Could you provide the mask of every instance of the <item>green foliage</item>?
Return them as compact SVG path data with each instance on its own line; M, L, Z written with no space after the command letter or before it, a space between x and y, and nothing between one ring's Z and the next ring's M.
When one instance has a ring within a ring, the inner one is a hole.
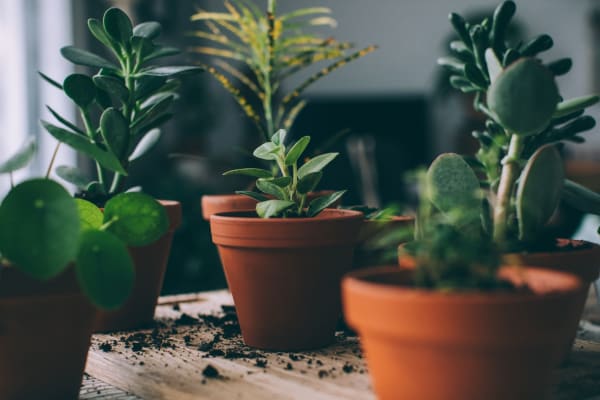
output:
M268 141L277 126L289 130L306 103L302 100L301 95L308 87L346 64L375 50L375 45L351 53L353 45L347 42L340 42L330 37L324 37L307 31L316 26L336 26L336 21L330 17L331 10L323 7L301 8L280 16L276 12L276 0L271 0L265 13L250 0L225 0L226 12L210 12L202 10L192 16L192 20L202 22L204 27L192 34L207 45L194 47L192 51L214 58L214 63L205 67L233 97L261 134L263 141ZM330 63L287 92L283 92L287 79L321 62ZM242 93L242 88L249 91L251 98ZM255 101L261 106L254 106Z
M36 143L33 137L29 137L26 141L16 153L0 164L0 173L10 173L23 168L29 164L35 154L37 147Z
M70 46L61 49L62 56L74 64L91 68L94 74L88 75L78 73L67 76L61 85L46 75L40 74L43 79L63 91L76 105L85 129L79 129L76 125L49 108L59 125L43 121L44 128L57 139L94 160L98 166L94 185L81 183L83 176L63 167L59 175L77 186L85 192L85 197L99 203L125 189L123 179L127 174L131 162L146 153L159 140L160 132L156 129L171 118L170 107L176 97L180 77L186 74L198 72L201 68L188 66L153 66L151 61L176 54L179 50L155 43L161 32L161 26L156 22L146 22L134 27L127 15L117 8L109 8L101 20L88 19L88 27L93 36L112 54L111 60L85 50Z
M586 108L597 103L600 97L593 95L562 101L555 77L566 74L572 66L571 59L560 59L545 64L539 55L550 49L555 42L548 34L540 35L527 42L510 45L505 39L510 22L516 11L515 2L508 0L498 6L493 15L476 24L470 24L457 14L450 14L450 21L460 39L451 43L450 50L453 56L438 60L439 64L451 72L450 83L464 93L474 93L474 108L486 116L485 129L473 132L473 136L479 141L480 147L474 160L467 160L481 181L479 185L488 192L483 201L481 220L485 231L492 233L495 241L508 249L544 239L543 228L559 203L560 197L568 197L572 204L585 205L587 209L600 209L600 204L589 204L597 198L583 195L581 190L563 190L564 177L561 159L554 146L565 141L580 143L585 140L580 134L593 128L596 123L592 117L583 115ZM433 185L444 187L446 191L460 191L460 183L447 179L439 179ZM449 184L456 187L449 190Z
M274 165L271 171L253 168L236 169L224 173L224 175L244 175L258 178L255 185L262 193L239 191L235 193L246 195L259 201L256 207L257 214L262 218L283 217L315 217L322 211L336 202L342 197L345 191L340 191L324 196L316 198L307 203L307 194L316 188L323 175L322 170L337 157L337 153L331 153L323 154L307 161L299 168L298 163L311 138L307 136L301 138L294 144L288 147L284 144L286 135L286 130L280 130L272 136L271 140L259 146L253 153L255 157L264 160L271 161Z

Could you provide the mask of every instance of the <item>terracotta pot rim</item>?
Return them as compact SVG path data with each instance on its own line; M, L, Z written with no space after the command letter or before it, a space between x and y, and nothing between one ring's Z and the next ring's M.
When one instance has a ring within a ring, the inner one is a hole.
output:
M205 198L205 197L210 199L217 198L237 198L241 197L250 199L253 199L249 197L242 194L232 193L223 193L221 194L204 194L200 197ZM318 191L310 192L315 194L324 193L329 193L336 192L333 190L316 190Z
M352 272L345 275L343 279L343 284L349 292L355 293L362 297L372 297L373 301L400 300L422 303L432 303L441 302L455 304L483 304L487 303L500 304L511 304L526 301L544 301L548 299L561 297L568 293L581 290L582 286L581 280L568 273L536 267L524 267L506 266L502 268L512 268L523 269L525 273L530 272L562 279L563 284L561 289L544 293L505 293L501 292L495 293L478 292L472 293L445 293L429 290L416 288L389 283L370 282L366 280L371 277L389 275L403 275L412 274L413 270L403 270L395 266L380 266Z
M231 223L260 224L305 224L313 222L320 222L332 220L346 220L363 219L363 213L354 210L334 209L325 209L317 217L291 218L260 218L257 216L236 216L236 214L254 214L257 212L252 209L245 209L247 210L242 210L226 212L222 212L211 215L211 222L221 223Z

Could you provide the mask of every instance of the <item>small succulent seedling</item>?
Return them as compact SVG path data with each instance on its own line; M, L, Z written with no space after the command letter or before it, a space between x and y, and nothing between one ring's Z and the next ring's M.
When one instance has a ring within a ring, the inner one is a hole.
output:
M102 21L93 18L88 20L89 31L113 56L112 60L79 48L68 46L61 49L62 56L72 63L92 68L96 72L91 76L79 73L68 75L61 84L42 73L44 79L65 93L76 105L84 125L81 129L48 106L51 113L62 126L42 121L44 128L55 138L94 160L96 164L97 176L92 181L83 173L74 167L60 166L56 169L57 175L81 189L85 197L99 204L114 195L124 190L123 177L127 175L130 163L142 156L157 142L160 136L159 127L173 116L169 109L177 96L180 76L199 71L198 67L153 65L152 61L179 53L178 49L161 45L156 42L161 33L161 25L156 22L147 22L134 26L126 14L117 8L110 8L104 14Z
M316 198L307 203L307 195L316 188L323 176L322 169L337 157L338 153L328 153L317 156L307 161L299 167L299 162L310 141L310 136L304 136L291 146L287 147L284 143L286 138L286 130L280 130L272 136L271 140L258 147L253 154L256 158L274 163L275 168L271 170L256 168L247 168L228 171L223 175L244 175L257 178L256 187L262 193L243 191L235 192L257 199L256 212L261 218L284 217L315 217L326 208L339 200L346 191L340 191L324 196Z
M134 269L127 249L128 245L138 246L148 244L162 236L168 227L168 219L164 208L152 198L141 193L123 193L106 202L104 213L93 204L84 200L74 198L59 184L46 178L27 180L13 187L0 205L0 251L3 266L8 264L39 280L47 280L57 276L73 263L81 287L95 305L107 309L117 308L126 300L133 286ZM14 156L0 165L0 173L10 173L26 166L33 156L35 148L34 142L29 141Z
M567 141L579 143L585 140L580 134L594 127L595 119L584 114L586 108L598 102L599 97L594 95L563 101L555 77L568 73L573 63L567 58L545 63L538 56L553 46L553 39L548 35L541 35L528 42L510 46L505 39L507 28L516 10L514 1L505 1L497 7L493 15L477 24L467 23L459 14L451 13L450 20L459 38L450 44L453 57L440 58L439 63L451 72L450 84L465 93L474 93L474 108L486 116L485 129L473 132L481 146L475 157L468 163L456 154L442 154L432 165L428 175L432 188L431 201L440 212L447 213L458 207L469 207L480 210L480 219L485 232L508 249L531 247L544 240L544 227L563 199L585 211L600 212L600 197L580 186L565 179L563 164L557 145ZM481 190L486 194L483 199L473 193Z
M208 46L198 46L191 49L196 52L216 58L213 64L204 66L233 97L246 115L255 125L261 136L261 142L267 141L277 126L290 130L296 118L307 103L300 96L311 85L350 62L362 57L375 50L377 46L370 46L352 53L353 45L347 42L342 42L310 32L314 26L336 26L336 21L330 16L331 10L324 7L300 8L282 15L276 13L277 0L268 0L267 11L262 11L250 0L225 1L226 12L200 11L192 16L192 20L204 22L204 29L193 32L194 36L207 42ZM312 66L325 61L331 63L285 93L285 81ZM247 96L242 91L247 91L252 97ZM255 101L261 105L255 106Z

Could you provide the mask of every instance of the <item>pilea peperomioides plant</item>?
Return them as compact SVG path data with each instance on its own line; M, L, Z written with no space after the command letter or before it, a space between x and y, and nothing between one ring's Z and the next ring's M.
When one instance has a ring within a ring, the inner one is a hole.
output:
M157 142L160 136L159 127L172 117L169 108L177 97L180 76L199 71L198 67L152 65L152 61L179 53L178 49L161 45L155 41L161 33L161 25L156 22L147 22L134 26L126 14L117 8L110 8L105 13L102 20L88 19L89 32L114 56L112 61L88 51L71 46L60 49L63 57L75 64L92 68L97 71L93 76L77 73L67 76L61 84L45 75L40 75L48 82L63 91L76 105L84 125L84 130L61 116L50 107L47 108L63 127L42 121L44 128L59 141L92 158L96 162L97 176L91 182L85 174L73 167L59 166L55 171L60 177L80 188L84 197L100 205L112 196L124 190L123 178L127 173L130 163L143 155Z
M544 65L538 55L553 46L552 37L543 34L528 42L511 46L504 39L508 25L516 10L515 2L506 1L499 5L492 16L477 24L470 24L457 14L450 14L450 20L460 38L449 45L455 57L440 59L438 63L452 71L451 84L461 91L475 94L474 108L487 117L484 130L472 133L481 143L475 158L468 163L456 154L444 154L434 161L428 174L432 188L430 201L443 213L468 205L480 210L483 231L508 249L531 248L545 241L544 226L556 210L560 200L564 199L586 210L599 210L598 196L582 187L565 179L563 164L558 148L563 141L584 142L580 134L594 127L596 123L591 116L583 115L586 108L598 102L599 97L594 95L563 101L555 78L568 72L572 64L571 59L561 59ZM486 196L473 195L484 188Z
M45 281L58 276L73 263L80 286L94 304L104 309L115 309L125 302L133 286L134 270L127 246L132 245L138 246L151 243L164 234L168 227L168 220L164 208L152 198L141 193L123 193L108 201L103 213L97 206L83 199L75 199L58 183L46 178L28 180L13 187L0 204L0 244L1 266L9 265L36 279ZM0 165L0 172L9 174L26 166L33 156L35 149L34 142L28 141L25 146L12 157Z
M324 7L301 8L282 15L276 14L277 0L268 0L267 11L262 11L250 0L225 1L226 12L215 12L201 11L192 16L192 20L204 22L205 29L193 32L194 36L205 41L210 45L193 47L193 51L216 58L213 64L204 66L233 97L261 135L261 142L267 142L278 126L290 131L294 121L306 104L301 95L311 85L348 63L364 56L375 50L377 46L371 46L349 54L354 47L351 43L338 41L330 37L323 37L308 30L316 26L336 26L336 21L330 17L331 10ZM332 62L290 90L284 93L284 81L304 70L324 61ZM246 96L241 89L251 92L252 98ZM255 100L261 105L255 106Z
M246 195L257 200L256 211L261 218L282 217L316 217L320 212L340 199L346 191L338 191L328 195L315 198L307 204L307 195L317 187L323 175L322 170L337 157L338 153L330 153L322 154L311 159L299 167L299 162L310 141L310 136L301 137L294 145L288 147L284 144L286 137L286 131L282 129L275 133L269 142L264 143L255 150L253 154L256 158L272 162L274 166L271 171L258 168L247 168L228 171L223 175L244 175L258 178L256 182L256 187L261 193L241 191L235 193Z

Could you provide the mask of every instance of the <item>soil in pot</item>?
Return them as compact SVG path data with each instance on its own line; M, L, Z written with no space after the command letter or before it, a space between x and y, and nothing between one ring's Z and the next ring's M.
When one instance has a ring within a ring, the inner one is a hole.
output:
M252 210L256 207L257 201L245 195L233 194L228 194L224 195L206 195L202 196L201 201L202 215L204 220L209 221L211 215L226 212L233 212L245 210ZM307 200L310 201L317 197L328 195L333 193L333 191L325 191L310 192L307 196ZM331 206L333 208L338 206L340 202L338 202Z
M213 241L218 247L229 287L235 302L243 338L248 346L269 350L299 350L323 347L333 341L337 321L341 311L340 300L340 281L343 274L351 268L354 245L362 222L362 213L354 211L327 209L314 218L259 219L254 212L223 213L211 216L211 229Z
M8 267L0 271L0 399L7 400L40 399L49 400L66 400L78 398L93 327L93 323L96 311L80 291L72 267L58 277L47 282L40 282L32 279L15 269Z
M155 308L162 287L174 233L181 224L181 203L174 201L164 201L159 201L166 209L170 223L169 229L159 240L146 246L136 247L130 247L129 251L133 261L136 275L133 290L125 304L116 311L99 311L95 327L95 332L104 332L139 328L151 325L153 321Z
M414 289L410 286L412 271L403 271L393 266L352 272L344 280L342 286L345 317L350 325L359 332L376 393L380 399L431 399L468 400L493 399L530 400L547 398L556 358L567 330L563 322L576 306L578 292L581 288L581 281L574 276L560 272L533 268L504 268L501 274L512 282L526 283L531 291L480 293L445 293Z

